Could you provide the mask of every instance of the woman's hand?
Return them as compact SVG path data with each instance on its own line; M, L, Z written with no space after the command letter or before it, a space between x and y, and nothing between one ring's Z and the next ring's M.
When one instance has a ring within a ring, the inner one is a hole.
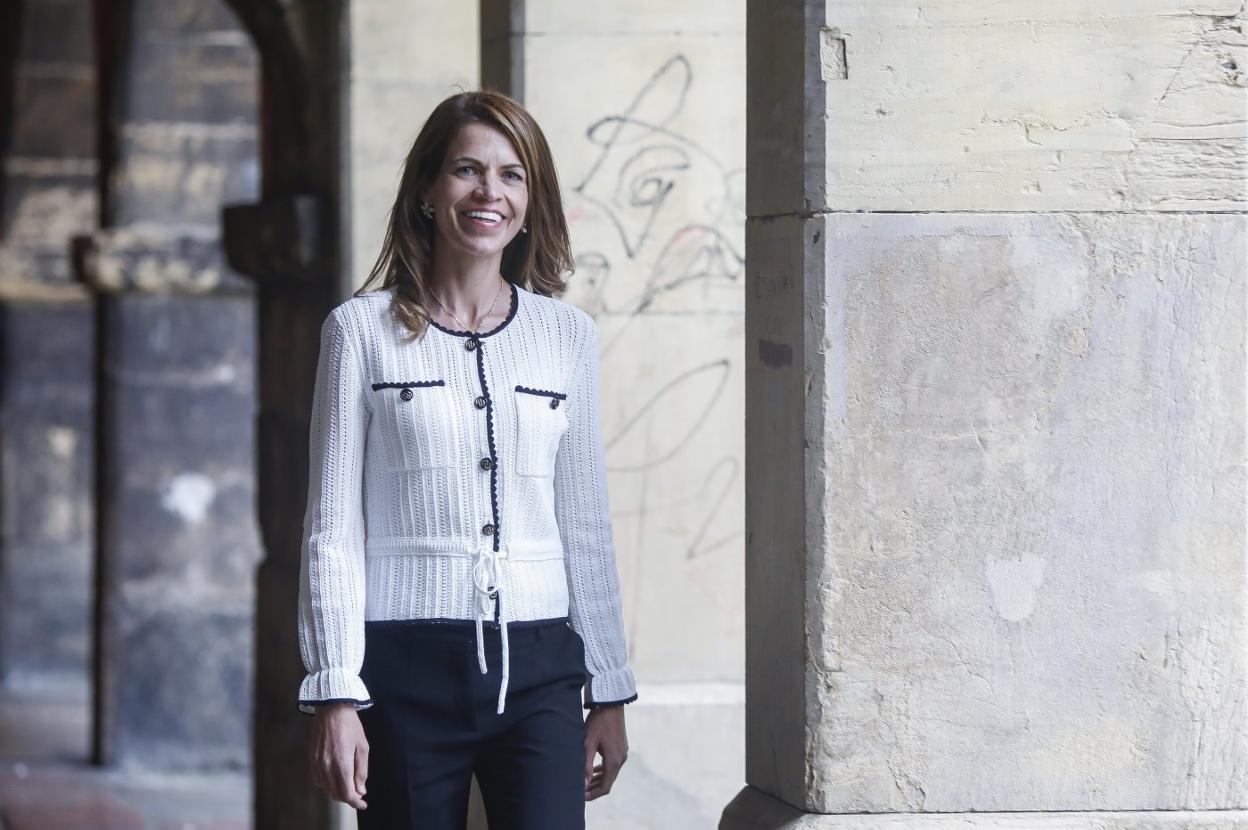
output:
M367 805L363 799L366 792L365 782L367 777L369 747L354 705L347 703L336 703L318 707L314 719L309 749L312 782L318 787L327 791L332 798L360 810L366 809Z
M624 704L591 709L586 721L586 758L585 775L586 781L585 800L590 801L609 793L621 767L627 758L628 746L625 728ZM602 758L604 763L594 766L594 757L597 752Z

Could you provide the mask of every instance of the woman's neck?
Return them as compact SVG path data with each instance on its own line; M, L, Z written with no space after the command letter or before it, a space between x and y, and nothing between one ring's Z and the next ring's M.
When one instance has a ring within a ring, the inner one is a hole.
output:
M491 321L505 317L509 310L510 298L506 283L499 270L501 256L457 262L439 262L436 254L430 284L437 301L434 308L443 315L436 318L441 324L445 315L447 327L487 329ZM479 326L475 323L481 315L485 315Z

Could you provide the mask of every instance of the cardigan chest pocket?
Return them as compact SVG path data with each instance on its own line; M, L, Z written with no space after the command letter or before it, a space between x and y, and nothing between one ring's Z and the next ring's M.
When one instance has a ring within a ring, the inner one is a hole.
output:
M371 385L376 396L374 409L382 414L386 450L384 454L393 469L428 469L445 467L450 464L454 435L453 411L450 405L450 391L442 379L383 382Z
M521 476L553 476L560 439L568 427L565 402L566 394L553 390L517 385L514 394L516 411L517 441L516 470Z

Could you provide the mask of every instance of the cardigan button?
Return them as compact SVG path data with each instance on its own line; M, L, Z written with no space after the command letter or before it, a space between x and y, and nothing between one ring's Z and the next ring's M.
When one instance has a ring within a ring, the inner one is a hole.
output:
M491 523L486 523L482 528L482 533L487 536L493 535L495 530L495 526Z
M412 399L414 395L413 390L409 388L405 388L400 392L400 396L402 400L407 401Z
M488 457L485 457L480 460L479 465L481 469L486 470L490 470L494 466L492 459Z
M558 407L559 403L559 398L553 398L549 404L550 408L554 409Z
M474 404L476 408L481 409L485 408L487 404L487 399L483 396L479 396L474 399Z
M476 349L480 344L478 339L474 337L469 337L465 342L465 347L468 351L472 351Z

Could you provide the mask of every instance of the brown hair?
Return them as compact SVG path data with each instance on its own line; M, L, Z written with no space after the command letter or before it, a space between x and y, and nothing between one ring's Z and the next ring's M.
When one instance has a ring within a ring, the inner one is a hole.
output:
M425 330L430 316L427 309L436 301L429 287L435 225L419 211L420 193L434 183L442 168L451 142L465 124L480 122L496 128L509 138L524 167L528 184L527 233L518 233L503 251L499 270L505 280L545 296L562 294L568 286L561 273L574 271L570 240L555 166L548 143L534 118L515 100L497 91L477 90L453 95L440 102L424 123L406 157L395 203L390 211L387 228L378 259L355 296L376 288L395 288L392 306L397 318L418 338Z

